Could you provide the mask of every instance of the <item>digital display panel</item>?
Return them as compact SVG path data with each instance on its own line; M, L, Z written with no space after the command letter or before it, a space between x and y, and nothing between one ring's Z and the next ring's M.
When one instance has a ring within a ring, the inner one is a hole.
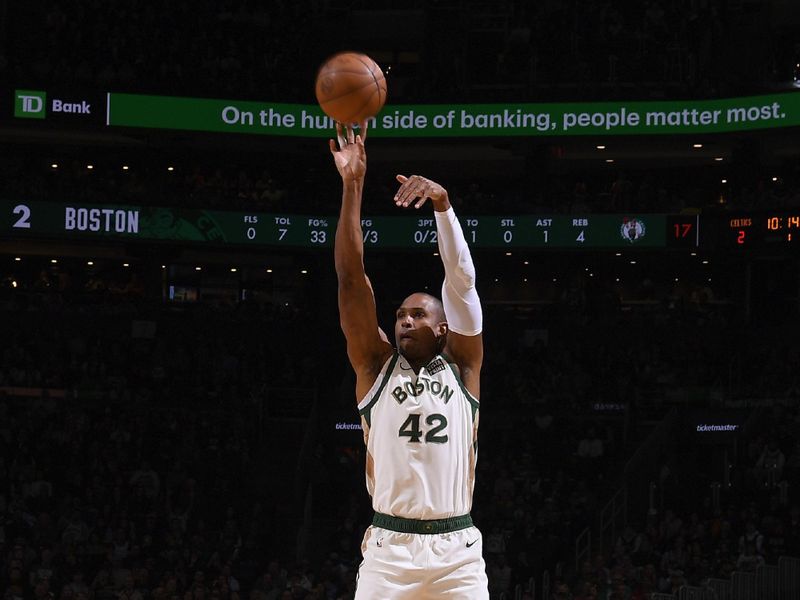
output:
M337 218L332 216L223 211L199 209L113 205L81 205L72 203L0 201L0 230L5 236L61 239L186 242L244 246L333 247ZM616 214L560 215L500 215L459 217L468 243L476 248L634 248L696 247L699 243L699 220L698 215ZM361 220L364 246L393 249L429 249L438 246L434 215L408 212L397 216L366 216Z

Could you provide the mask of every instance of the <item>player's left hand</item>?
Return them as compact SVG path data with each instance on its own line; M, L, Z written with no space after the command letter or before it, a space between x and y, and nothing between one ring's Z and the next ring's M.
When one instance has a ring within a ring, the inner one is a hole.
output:
M446 189L439 184L427 178L415 175L409 177L399 174L395 177L401 185L394 197L395 205L405 208L413 204L416 209L420 208L429 198L432 202L436 211L443 211L449 209L449 201Z
M352 126L347 126L343 129L342 125L337 122L336 126L338 146L334 140L329 140L329 145L336 167L344 181L363 181L366 171L366 153L364 143L367 131L367 123L363 122L359 126L360 133L356 135Z

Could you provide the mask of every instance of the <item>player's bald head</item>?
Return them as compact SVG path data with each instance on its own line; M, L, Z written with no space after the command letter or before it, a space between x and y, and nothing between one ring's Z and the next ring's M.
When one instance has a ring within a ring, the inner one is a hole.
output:
M401 305L404 308L423 308L433 317L436 322L446 322L445 312L441 300L434 296L425 292L415 292L404 299Z

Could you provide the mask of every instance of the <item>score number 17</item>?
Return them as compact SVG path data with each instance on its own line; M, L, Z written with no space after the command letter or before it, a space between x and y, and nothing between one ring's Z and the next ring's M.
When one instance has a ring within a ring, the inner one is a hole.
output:
M692 229L693 224L691 223L674 223L674 236L676 239L687 238Z

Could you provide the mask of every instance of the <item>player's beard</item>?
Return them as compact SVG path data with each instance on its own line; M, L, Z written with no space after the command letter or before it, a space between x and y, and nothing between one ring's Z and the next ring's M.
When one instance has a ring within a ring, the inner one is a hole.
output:
M425 327L409 332L410 337L401 337L398 341L398 348L400 353L409 360L424 362L432 359L444 346L444 336L436 337L430 327Z

